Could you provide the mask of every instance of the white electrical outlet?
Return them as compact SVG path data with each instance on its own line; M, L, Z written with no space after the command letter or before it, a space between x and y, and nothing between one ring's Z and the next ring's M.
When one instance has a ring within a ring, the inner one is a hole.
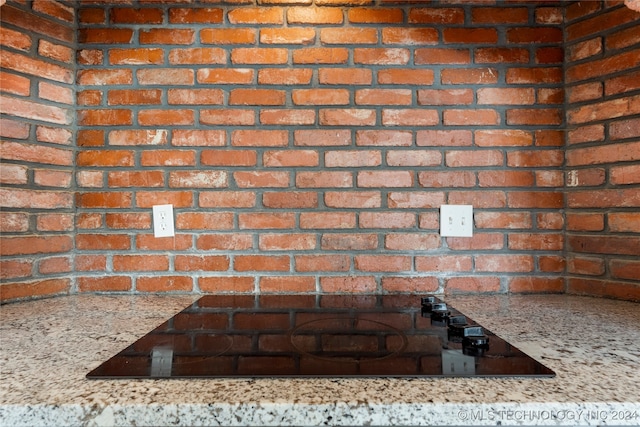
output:
M152 207L153 211L154 237L170 237L175 235L174 228L173 207L170 203L166 205L156 205Z
M473 237L473 205L441 205L440 212L440 232L441 236L454 237Z

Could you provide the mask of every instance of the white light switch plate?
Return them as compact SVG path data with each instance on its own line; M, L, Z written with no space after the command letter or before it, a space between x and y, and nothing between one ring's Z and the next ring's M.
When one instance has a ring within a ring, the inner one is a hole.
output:
M473 205L441 205L440 212L440 235L446 237L473 237Z
M152 207L153 213L154 237L170 237L175 235L174 228L173 207L170 203L166 205L156 205Z

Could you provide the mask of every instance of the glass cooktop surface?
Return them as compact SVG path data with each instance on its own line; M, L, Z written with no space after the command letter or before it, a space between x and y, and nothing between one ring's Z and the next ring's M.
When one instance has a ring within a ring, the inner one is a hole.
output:
M436 297L407 295L208 295L201 298L90 372L86 377L92 379L147 378L279 377L439 377L443 376L510 377L553 377L554 372Z

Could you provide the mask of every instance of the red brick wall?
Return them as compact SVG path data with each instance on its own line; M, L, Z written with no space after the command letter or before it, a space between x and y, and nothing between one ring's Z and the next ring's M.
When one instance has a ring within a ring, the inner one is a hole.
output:
M312 7L305 1L196 6L139 1L132 5L88 3L79 10L78 117L77 278L79 291L394 292L498 292L563 291L563 171L562 10L551 2L509 3L503 6L379 2L354 2L354 7ZM475 205L476 227L474 238L441 238L438 233L439 205L446 203ZM176 239L152 237L151 206L166 203L176 206Z
M74 8L67 5L49 0L36 0L32 2L9 2L1 7L0 42L0 159L0 232L2 236L0 244L0 300L66 293L71 289L73 264L72 258L74 226L74 194L73 190L74 146L73 130L75 97L74 83L75 51Z
M567 263L569 292L610 296L619 298L640 300L640 13L629 10L619 2L579 2L567 7L566 43L567 131L566 163L567 167Z
M559 292L565 291L565 248L569 248L570 291L637 299L638 279L637 253L628 253L638 245L638 212L637 151L638 41L633 30L638 16L622 10L621 2L578 2L565 8L554 2L357 2L346 8L317 0L318 8L299 2L164 2L160 0L87 1L79 5L77 34L70 3L36 0L32 4L16 0L2 7L2 255L3 300L71 291L302 292ZM437 212L442 203L469 203L475 206L475 238L440 238ZM152 232L151 205L171 202L176 208L176 237L155 239ZM56 80L58 71L76 68L76 83ZM565 110L571 129L566 139L569 167L565 184ZM74 108L78 115L62 123L53 123ZM624 148L617 157L603 142ZM78 47L76 60L62 54ZM606 253L594 244L606 238ZM76 104L66 96L77 89ZM613 108L623 115L602 116ZM76 189L75 203L67 197Z

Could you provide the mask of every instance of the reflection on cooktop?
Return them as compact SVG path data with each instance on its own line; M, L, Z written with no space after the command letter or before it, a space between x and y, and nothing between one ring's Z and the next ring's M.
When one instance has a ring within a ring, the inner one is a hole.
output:
M552 377L555 373L434 296L419 297L410 295L206 295L89 373L86 378L96 379L141 378L269 377L394 377L487 376Z

